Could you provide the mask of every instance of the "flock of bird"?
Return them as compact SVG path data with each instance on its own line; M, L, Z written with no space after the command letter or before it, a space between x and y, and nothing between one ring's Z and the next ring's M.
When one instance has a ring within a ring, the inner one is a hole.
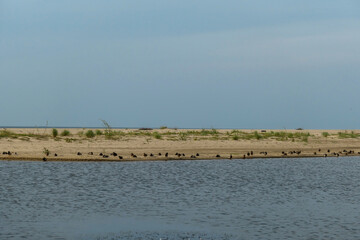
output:
M345 149L341 151L332 151L329 149L322 151L322 149L319 149L312 154L315 156L321 156L326 157L331 156L335 156L335 157L359 154L360 156L360 152L356 152L352 150L347 150ZM173 155L176 157L171 157L168 152L164 153L164 154L160 152L156 154L150 153L142 153L143 158L148 158L161 157L163 156L166 160L170 158L174 159L175 158L187 158L187 154L177 152ZM120 160L124 160L124 157L115 152L108 154L100 152L97 156L104 158L114 157ZM303 153L299 150L295 150L293 151L287 151L289 152L282 151L280 155L284 157L296 155L299 156ZM254 151L248 151L247 153L242 155L242 159L248 158L252 158L254 155ZM17 152L5 151L1 154L6 155L13 155L11 154L17 155ZM192 160L200 157L200 153L197 153L189 156ZM49 152L47 152L45 157L43 157L42 161L47 161L47 157L51 156ZM269 152L263 151L258 153L261 155L267 156ZM131 152L130 157L135 159L139 157L135 154ZM87 155L90 156L95 156L94 152L88 152ZM216 154L214 158L221 158L221 154ZM231 159L233 158L232 153L225 158ZM77 152L76 155L81 156L84 154L80 152ZM59 155L55 152L52 156L56 157ZM308 154L305 156L309 156Z
M330 149L329 148L326 152L325 150L325 153L321 153L321 148L320 150L319 148L317 153L316 151L312 154L317 155L319 152L319 154L323 154L324 157L330 156L334 156L338 157L342 155L348 156L346 155L356 154L355 151L351 150L347 150L345 149L341 151L336 151L338 152L334 151L332 153ZM360 152L358 152L356 153L360 155Z

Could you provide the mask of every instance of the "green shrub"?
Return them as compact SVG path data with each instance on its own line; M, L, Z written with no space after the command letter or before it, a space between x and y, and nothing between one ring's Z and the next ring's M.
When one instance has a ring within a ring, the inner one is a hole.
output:
M65 129L65 131L64 129L61 133L61 136L70 136L70 132L69 131Z
M234 140L239 140L239 136L237 135L233 135L232 138Z
M95 137L95 133L91 130L88 130L85 134L87 138L91 138Z
M54 128L52 130L52 134L54 138L58 136L58 130Z
M154 132L153 135L154 138L157 139L161 139L162 137L160 133L156 132Z
M98 129L99 130L96 130L95 134L98 135L98 136L103 134L103 132L102 131Z
M161 126L160 129L167 129L167 126Z
M322 136L327 138L330 134L327 132L322 132Z

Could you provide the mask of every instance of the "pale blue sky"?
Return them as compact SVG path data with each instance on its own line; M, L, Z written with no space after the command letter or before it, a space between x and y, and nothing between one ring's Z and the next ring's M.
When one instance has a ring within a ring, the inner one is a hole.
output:
M48 121L50 126L102 126L100 119L106 119L113 127L158 127L162 125L183 128L326 128L351 129L360 128L360 1L354 0L333 1L257 0L180 0L137 0L127 1L109 0L105 1L83 0L72 1L24 0L0 0L0 126L42 126Z

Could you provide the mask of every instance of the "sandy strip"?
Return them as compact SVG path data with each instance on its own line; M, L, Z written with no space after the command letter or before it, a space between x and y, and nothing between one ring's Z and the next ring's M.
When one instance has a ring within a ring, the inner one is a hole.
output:
M267 130L263 133L259 130L240 130L226 129L216 130L216 134L207 134L212 130L174 129L157 129L151 130L125 129L111 129L117 133L114 138L108 139L103 135L91 137L86 137L85 133L90 129L68 129L70 136L60 136L64 129L57 129L59 134L55 139L52 135L52 129L21 128L23 129L1 129L0 136L0 160L41 160L45 158L49 161L151 161L184 160L229 159L257 158L302 157L317 157L360 156L360 130L308 130ZM283 134L309 134L309 136L291 137L282 138L275 136L277 132ZM245 137L250 136L256 131L260 135L259 139ZM265 134L270 134L270 131L275 137L265 138ZM49 156L44 153L45 149L49 150ZM3 131L11 134L6 136ZM324 131L328 134L325 138ZM91 129L94 133L97 129ZM239 138L233 137L239 134ZM115 152L116 156L110 155ZM109 156L105 159L103 155ZM345 133L342 135L338 132ZM9 152L10 154L3 154Z

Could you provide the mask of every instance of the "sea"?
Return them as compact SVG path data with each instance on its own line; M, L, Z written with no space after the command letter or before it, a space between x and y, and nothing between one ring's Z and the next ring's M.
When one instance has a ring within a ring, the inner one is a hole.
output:
M319 158L204 160L189 160L129 162L72 162L0 161L0 239L60 239L113 240L117 239L138 240L144 239L165 240L256 239L310 239L360 239L360 157L341 157L337 158Z

